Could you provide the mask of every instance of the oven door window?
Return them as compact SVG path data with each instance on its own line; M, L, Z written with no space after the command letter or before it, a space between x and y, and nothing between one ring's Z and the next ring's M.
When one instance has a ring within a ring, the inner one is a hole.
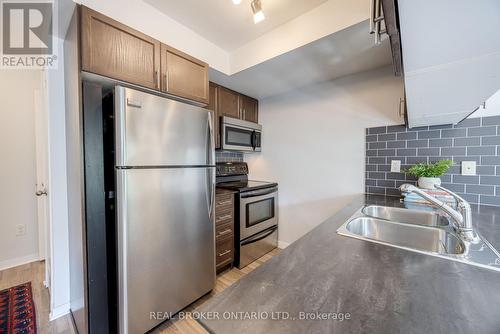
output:
M246 228L254 226L262 222L266 221L275 217L275 198L273 197L250 203L246 203Z
M225 129L226 132L225 135L226 140L225 144L230 145L249 147L251 148L253 147L252 143L253 131L249 130L232 127L227 126Z

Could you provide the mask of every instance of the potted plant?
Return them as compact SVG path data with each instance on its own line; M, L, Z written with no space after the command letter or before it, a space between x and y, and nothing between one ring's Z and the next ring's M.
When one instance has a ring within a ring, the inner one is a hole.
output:
M453 160L441 160L434 163L420 163L415 165L404 171L406 175L407 174L413 175L418 177L418 187L425 189L435 189L435 185L441 185L441 181L440 177L444 175L453 164Z

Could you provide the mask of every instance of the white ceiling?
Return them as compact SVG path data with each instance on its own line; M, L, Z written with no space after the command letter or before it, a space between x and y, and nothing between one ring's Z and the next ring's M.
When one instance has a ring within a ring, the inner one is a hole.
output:
M241 5L234 5L231 0L143 0L178 22L182 24L228 52L232 51L261 36L279 26L295 18L327 1L328 0L261 0L266 19L258 24L254 24L250 5L252 0L242 0Z
M311 84L328 81L341 77L390 65L392 61L389 40L385 36L381 46L374 46L373 35L368 34L369 26L368 21L364 21L301 47L230 76L224 74L210 68L210 80L222 85L256 98L263 98L276 95Z

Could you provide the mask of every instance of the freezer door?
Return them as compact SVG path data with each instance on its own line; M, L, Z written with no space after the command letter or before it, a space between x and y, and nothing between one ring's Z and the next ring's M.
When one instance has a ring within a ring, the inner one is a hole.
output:
M215 168L121 169L117 169L117 211L119 298L119 323L120 333L144 333L165 320L166 315L177 312L213 289L215 282L215 237L213 215Z
M193 165L200 166L213 165L212 155L214 148L212 144L213 137L210 112L205 109L128 88L115 86L116 160L116 166L180 166Z

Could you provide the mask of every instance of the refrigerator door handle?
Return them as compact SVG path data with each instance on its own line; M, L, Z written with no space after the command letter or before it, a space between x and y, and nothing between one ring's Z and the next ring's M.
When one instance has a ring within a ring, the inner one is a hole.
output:
M208 129L207 133L208 137L207 144L208 142L207 149L207 160L209 166L215 166L215 143L214 138L212 117L213 113L211 110L208 115ZM208 177L208 186L209 188L207 193L209 194L208 203L209 216L211 219L213 218L215 190L215 168L212 167L207 169Z
M207 156L207 160L208 165L213 166L215 165L215 152L214 125L212 120L212 116L214 113L213 111L209 111L208 118L208 125Z
M214 200L215 186L215 168L211 167L206 169L207 173L207 195L208 213L211 221L213 221L214 213L214 206L215 198Z

